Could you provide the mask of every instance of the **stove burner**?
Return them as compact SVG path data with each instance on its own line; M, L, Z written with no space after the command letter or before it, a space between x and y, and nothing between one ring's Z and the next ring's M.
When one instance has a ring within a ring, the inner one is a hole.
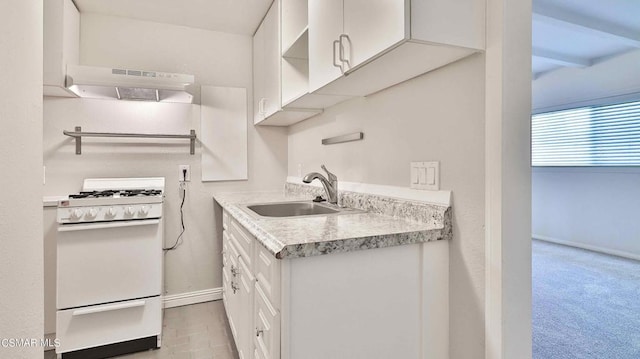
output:
M77 194L68 195L72 199L91 198L113 197L117 194L122 197L149 196L154 196L161 195L163 191L159 190L143 189L145 190L115 190L93 191L82 191Z
M145 196L153 196L162 194L161 190L122 190L124 191L120 191L120 196L124 197Z
M113 197L114 193L116 193L116 191L110 190L107 190L103 191L82 191L77 194L69 195L69 198L90 198L109 197Z

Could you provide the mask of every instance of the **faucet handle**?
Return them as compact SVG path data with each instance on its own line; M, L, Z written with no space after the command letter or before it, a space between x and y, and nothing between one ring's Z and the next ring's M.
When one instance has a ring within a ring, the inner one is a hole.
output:
M327 173L328 177L328 180L331 182L337 181L337 176L336 176L327 169L323 163L321 166L321 168Z

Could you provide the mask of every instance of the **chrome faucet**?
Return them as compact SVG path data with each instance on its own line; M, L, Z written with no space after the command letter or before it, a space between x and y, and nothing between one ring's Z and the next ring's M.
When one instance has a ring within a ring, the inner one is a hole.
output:
M338 196L338 182L337 178L333 173L329 172L325 166L321 164L321 168L327 173L328 179L321 174L316 172L312 172L303 177L303 183L310 183L317 178L322 184L328 198L328 202L332 204L337 204Z

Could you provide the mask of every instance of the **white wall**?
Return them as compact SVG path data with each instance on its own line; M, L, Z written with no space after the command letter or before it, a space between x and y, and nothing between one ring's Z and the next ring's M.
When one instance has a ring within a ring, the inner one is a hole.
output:
M640 168L615 168L593 167L589 168L534 168L532 178L532 231L534 237L556 241L611 253L640 259L640 221L636 218L640 212ZM590 67L582 69L566 68L546 74L533 81L533 103L534 113L544 109L553 109L567 104L571 107L584 105L599 99L610 101L609 97L635 93L635 100L640 99L640 49L598 63Z
M483 55L474 56L365 98L351 100L326 110L323 114L295 125L289 130L288 175L298 176L298 164L302 166L302 174L319 170L323 163L343 181L402 186L408 186L410 179L409 162L437 160L441 162L441 188L453 191L453 239L450 244L451 358L478 358L484 351L484 170L484 64ZM328 146L321 145L322 138L349 133L363 131L365 140Z
M43 27L42 22L43 2L36 0L24 1L13 1L10 5L3 3L4 10L0 14L0 69L4 70L0 78L0 119L2 126L0 133L0 166L3 174L0 178L0 242L2 246L0 253L0 292L2 306L0 310L0 339L21 338L38 340L38 345L31 347L10 347L0 346L0 358L34 358L43 355L39 342L43 337L43 287L42 202L42 35Z
M71 130L76 126L82 126L85 131L111 132L188 133L191 128L200 131L200 109L199 105L169 104L81 99L46 98L44 104L44 158L47 171L46 195L64 195L78 191L85 177L113 177L166 176L165 223L166 244L174 242L180 230L178 175L178 164L191 164L192 181L188 186L185 208L185 225L184 244L165 256L165 289L169 295L221 287L221 240L216 234L212 193L218 191L269 189L281 189L286 178L287 144L285 129L249 127L248 140L249 181L201 183L200 150L198 145L194 156L189 155L188 141L152 141L83 139L83 155L74 155L74 145L71 139L61 134L63 129ZM81 16L81 63L86 65L117 66L194 74L200 84L246 88L252 94L251 37L226 34L192 28L90 14Z

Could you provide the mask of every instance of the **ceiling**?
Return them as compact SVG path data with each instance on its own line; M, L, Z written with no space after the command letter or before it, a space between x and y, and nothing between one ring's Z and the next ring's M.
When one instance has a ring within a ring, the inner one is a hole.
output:
M581 68L588 67L603 59L618 55L640 47L640 0L533 0L532 72L535 78L547 72L567 66ZM73 0L81 13L96 13L192 27L237 34L250 35L254 33L273 0L114 0Z
M564 67L572 67L583 68L588 67L603 59L609 58L632 50L640 48L640 0L533 0L532 51L532 71L535 78L547 72Z
M140 0L73 0L81 13L96 13L131 18L141 20L179 25L229 33L248 35L253 35L273 0Z

